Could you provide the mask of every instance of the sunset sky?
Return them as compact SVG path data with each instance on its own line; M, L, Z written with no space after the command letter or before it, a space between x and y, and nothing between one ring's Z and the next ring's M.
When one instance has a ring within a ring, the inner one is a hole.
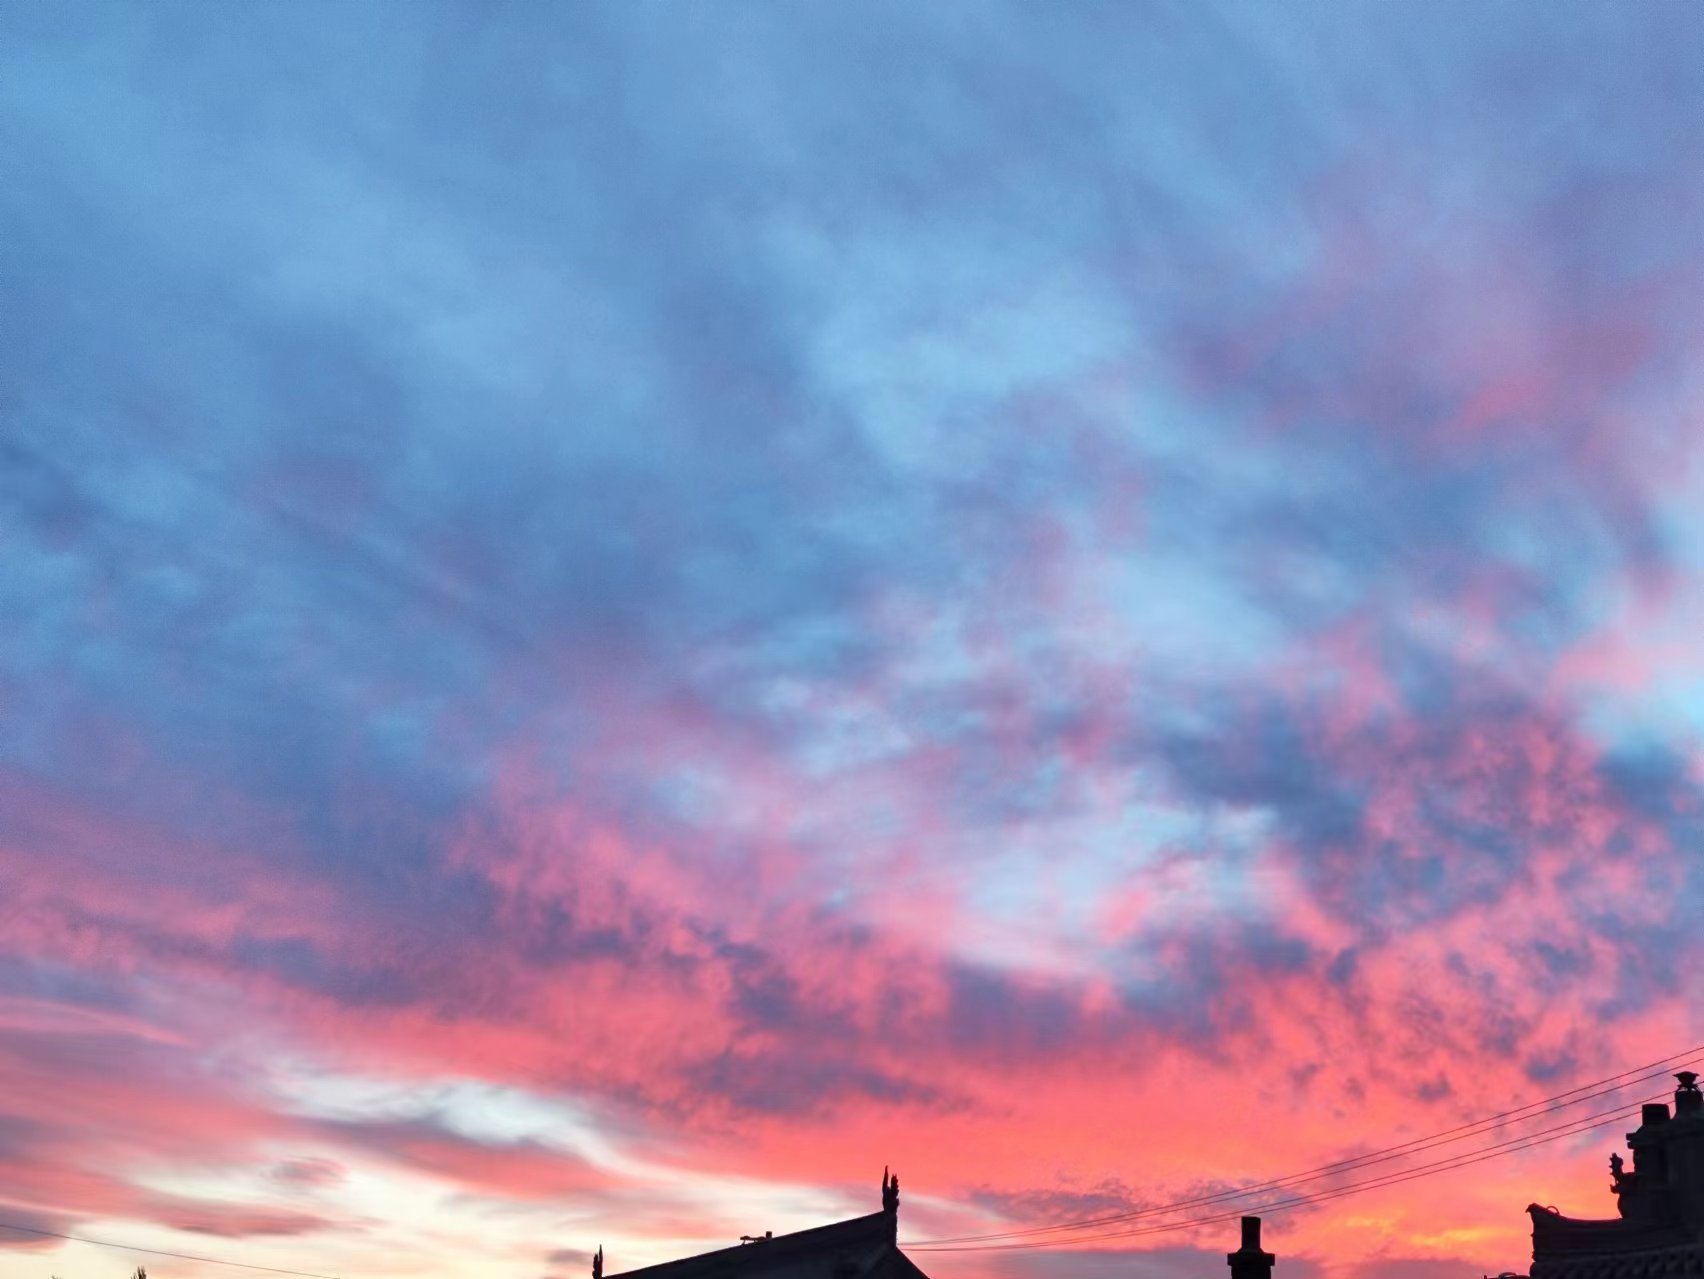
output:
M876 1210L884 1164L902 1177L901 1240L1002 1232L1204 1195L1438 1132L1704 1043L1704 6L1675 3L790 3L6 3L0 11L0 1062L0 1279L216 1279L246 1272L63 1241L62 1234L354 1279L585 1279L599 1243L612 1271ZM1630 1120L1456 1172L1269 1217L1279 1279L1466 1279L1528 1265L1527 1202L1613 1216L1605 1161L1658 1080L1613 1095ZM936 1279L1222 1279L1236 1223L1035 1250L911 1254Z

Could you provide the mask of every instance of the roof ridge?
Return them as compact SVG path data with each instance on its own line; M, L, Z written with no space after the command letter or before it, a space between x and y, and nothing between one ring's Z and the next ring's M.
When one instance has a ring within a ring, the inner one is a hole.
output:
M777 1235L773 1235L631 1270L608 1274L607 1279L629 1279L633 1276L655 1275L677 1269L684 1270L695 1267L714 1268L723 1263L737 1261L759 1261L753 1253L761 1252L765 1258L823 1242L839 1234L869 1245L893 1245L887 1230L888 1212L878 1212ZM868 1230L872 1236L867 1240L860 1238Z

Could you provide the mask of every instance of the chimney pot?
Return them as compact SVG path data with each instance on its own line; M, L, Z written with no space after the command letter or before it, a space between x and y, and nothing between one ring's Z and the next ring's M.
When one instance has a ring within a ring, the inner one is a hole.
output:
M1256 1216L1244 1216L1241 1220L1241 1248L1237 1251L1226 1255L1231 1272L1231 1279L1272 1279L1272 1268L1276 1260L1273 1254L1263 1251L1260 1244L1261 1217Z
M1693 1115L1704 1112L1704 1094L1700 1094L1697 1072L1683 1071L1676 1074L1679 1085L1675 1094L1675 1114L1678 1118L1681 1114Z

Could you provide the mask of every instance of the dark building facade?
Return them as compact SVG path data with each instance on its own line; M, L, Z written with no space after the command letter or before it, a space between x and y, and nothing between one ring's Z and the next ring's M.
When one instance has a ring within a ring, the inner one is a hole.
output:
M1611 1157L1612 1190L1618 1198L1619 1217L1600 1220L1571 1218L1537 1203L1529 1206L1533 1229L1532 1279L1657 1279L1662 1276L1704 1276L1704 1101L1694 1072L1679 1072L1672 1114L1667 1102L1644 1105L1639 1128L1626 1136L1633 1157L1630 1170L1619 1153Z
M613 1275L609 1279L929 1279L897 1246L898 1178L884 1173L881 1212L784 1235L749 1237L739 1245ZM594 1261L593 1279L604 1279L601 1248Z

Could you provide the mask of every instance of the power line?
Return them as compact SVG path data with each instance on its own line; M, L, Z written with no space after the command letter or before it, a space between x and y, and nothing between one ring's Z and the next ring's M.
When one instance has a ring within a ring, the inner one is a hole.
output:
M1675 1066L1704 1053L1704 1044L1681 1053L1592 1082L1434 1134L1234 1190L1222 1191L1141 1209L1037 1227L978 1235L955 1236L915 1241L907 1246L971 1243L1077 1230L1125 1221L1299 1184L1336 1171L1348 1171L1476 1136L1506 1120L1534 1118L1611 1093L1661 1075Z
M1082 1230L1171 1212L1179 1209L1246 1197L1268 1190L1289 1188L1336 1172L1356 1170L1435 1147L1476 1137L1507 1120L1534 1118L1597 1098L1658 1076L1704 1053L1704 1044L1676 1054L1514 1108L1403 1143L1234 1190L1222 1191L1141 1209L1037 1227L975 1235L952 1236L909 1242L908 1248L981 1243Z
M1523 1140L1512 1149L1492 1149L1487 1153L1469 1154L1418 1169L1389 1174L1350 1186L1265 1204L1243 1206L1223 1213L1177 1222L1066 1239L955 1247L920 1248L919 1251L982 1251L1043 1250L1076 1243L1091 1243L1150 1235L1171 1233L1235 1219L1253 1208L1268 1213L1324 1202L1439 1174L1561 1139L1618 1121L1624 1112L1618 1109L1611 1117L1575 1121L1546 1136Z
M59 1239L103 1248L190 1261L207 1264L296 1277L300 1279L339 1279L338 1276L261 1265L99 1240L4 1222L0 1222L1 1229L37 1236Z
M1623 1121L1627 1108L1618 1106L1612 1110L1577 1119L1539 1133L1513 1139L1413 1169L1389 1173L1347 1186L1258 1205L1248 1205L1225 1212L1174 1222L1064 1238L1001 1243L957 1244L905 1244L911 1250L930 1252L1018 1251L1056 1249L1071 1245L1177 1232L1234 1219L1255 1207L1264 1214L1325 1202L1448 1172Z
M1179 1221L1042 1240L1033 1236L1091 1230L1094 1226L1124 1224L1148 1217L1290 1189L1339 1172L1354 1171L1486 1133L1505 1120L1534 1118L1630 1087L1704 1053L1704 1045L1681 1053L1435 1134L1237 1190L1224 1191L1124 1213L1008 1232L907 1242L906 1248L934 1252L1039 1250L1180 1231L1237 1218L1246 1208ZM1543 1145L1617 1122L1626 1114L1626 1106L1619 1106L1413 1168L1378 1175L1364 1181L1255 1206L1264 1214L1311 1205L1447 1172ZM0 1229L103 1248L304 1279L339 1279L331 1275L105 1241L0 1221Z

